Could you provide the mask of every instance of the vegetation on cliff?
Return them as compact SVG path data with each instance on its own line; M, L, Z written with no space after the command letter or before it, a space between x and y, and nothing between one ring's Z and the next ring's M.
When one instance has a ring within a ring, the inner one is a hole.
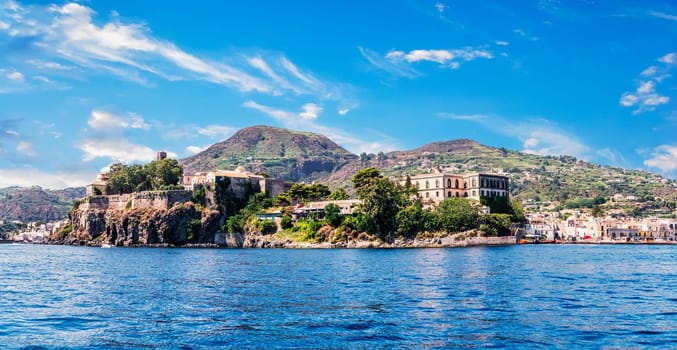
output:
M183 173L183 167L174 159L165 158L160 160L154 161L144 165L135 164L131 165L116 163L110 166L109 177L105 190L106 194L120 194L145 191L158 190L183 189L180 183Z

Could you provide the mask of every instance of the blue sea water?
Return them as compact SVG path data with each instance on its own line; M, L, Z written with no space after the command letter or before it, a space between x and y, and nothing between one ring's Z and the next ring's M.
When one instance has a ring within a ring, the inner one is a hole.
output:
M316 250L103 248L25 245L0 245L0 348L131 348L173 348L196 349L221 348L456 348L677 348L677 246L542 245L445 249L339 250Z

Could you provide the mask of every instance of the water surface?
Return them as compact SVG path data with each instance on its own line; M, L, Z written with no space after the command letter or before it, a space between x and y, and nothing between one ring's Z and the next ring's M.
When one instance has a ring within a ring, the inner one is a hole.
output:
M103 248L56 246L0 245L0 343L3 348L41 347L48 348L436 348L462 347L547 348L675 348L677 344L677 246L626 246L592 245L483 247L458 249L318 250Z

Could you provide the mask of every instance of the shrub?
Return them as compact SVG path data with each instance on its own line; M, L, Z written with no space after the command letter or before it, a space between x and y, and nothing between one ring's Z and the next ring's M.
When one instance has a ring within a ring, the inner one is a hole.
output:
M256 226L259 231L264 234L271 234L276 232L277 230L277 226L274 220L260 220L256 222Z
M284 215L281 220L281 228L284 229L289 229L293 227L293 222L290 216L288 215Z

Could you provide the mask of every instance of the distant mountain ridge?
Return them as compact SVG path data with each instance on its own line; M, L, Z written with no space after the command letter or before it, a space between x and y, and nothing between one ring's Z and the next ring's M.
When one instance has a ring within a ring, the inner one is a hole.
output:
M674 204L677 200L677 182L649 172L599 165L577 159L572 156L542 156L483 145L473 140L463 139L435 142L410 150L355 156L324 136L308 132L301 132L265 126L257 126L242 129L229 139L214 145L205 151L180 161L188 172L213 170L218 168L231 169L241 165L252 171L265 172L272 176L293 181L318 182L327 183L333 188L350 186L350 179L361 168L374 166L390 177L427 172L436 167L441 167L450 172L489 172L506 174L511 180L511 193L523 201L544 202L557 201L563 203L571 199L603 197L609 199L615 195L637 199L646 207L674 209Z
M638 209L646 210L650 213L674 213L677 200L677 182L649 172L599 165L579 160L571 156L542 156L483 145L473 140L463 139L435 142L410 150L385 153L354 155L325 136L308 132L302 132L267 126L254 126L240 130L228 139L213 145L204 151L179 161L184 167L184 174L221 169L233 169L243 165L247 170L266 173L272 177L298 182L313 182L326 183L332 188L345 187L350 188L352 176L361 168L373 166L389 177L428 172L435 167L443 167L445 171L457 173L472 172L488 172L501 173L510 177L512 195L525 202L544 203L555 201L564 204L575 199L602 197L609 201L615 196L621 198L635 198L631 202L618 204L628 212ZM84 188L49 191L38 187L24 188L12 187L0 190L0 220L43 221L59 220L66 217L75 199L84 197Z
M24 222L30 222L39 221L48 222L62 220L66 218L76 199L81 198L85 195L85 191L84 187L55 190L44 189L38 186L28 187L29 188L15 187L11 187L0 189L0 220L16 220Z

